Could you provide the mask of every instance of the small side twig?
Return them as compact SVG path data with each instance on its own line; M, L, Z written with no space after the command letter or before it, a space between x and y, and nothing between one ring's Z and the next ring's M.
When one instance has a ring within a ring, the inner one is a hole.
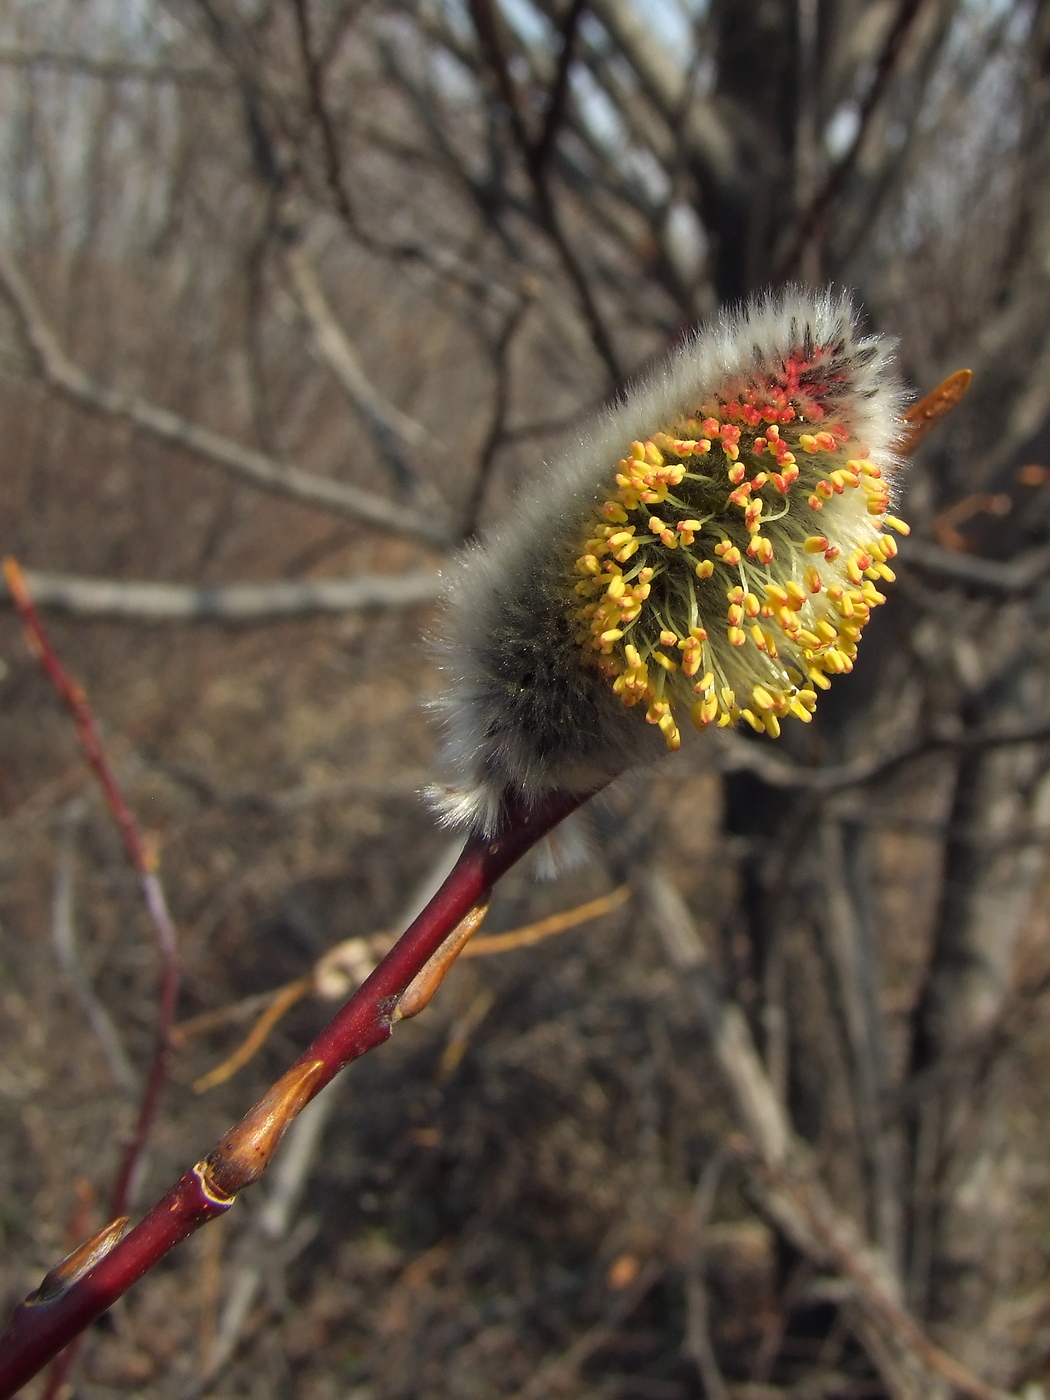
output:
M799 216L791 243L777 269L773 280L779 281L788 276L796 266L807 246L817 233L828 210L837 197L856 164L871 123L894 72L907 36L922 7L924 0L902 0L896 15L891 24L867 92L861 104L856 132L849 146Z
M228 1080L257 1053L281 1018L310 991L329 1001L344 997L364 981L390 946L393 939L380 933L368 939L356 937L334 946L320 958L311 973L272 990L197 1017L174 1028L173 1041L179 1046L195 1035L258 1012L258 1017L251 1030L234 1052L192 1085L195 1093L203 1093ZM506 933L471 938L458 956L468 958L500 954L530 946L616 910L630 897L630 886L624 884L606 895Z

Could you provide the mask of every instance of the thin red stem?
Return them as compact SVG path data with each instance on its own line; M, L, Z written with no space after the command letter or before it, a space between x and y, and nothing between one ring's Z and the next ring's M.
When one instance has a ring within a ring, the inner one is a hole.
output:
M0 1400L6 1400L179 1242L230 1207L237 1190L257 1179L284 1129L298 1111L347 1064L388 1039L397 1021L397 1000L457 925L486 900L495 882L554 826L584 803L591 794L554 793L536 808L515 805L506 812L503 830L497 839L470 838L447 880L385 958L275 1086L203 1161L182 1176L134 1229L85 1270L72 1261L56 1267L37 1291L18 1308L0 1341Z
M3 569L9 591L28 635L31 649L73 719L82 749L101 786L108 807L122 835L127 855L137 874L160 956L161 972L155 1047L134 1128L126 1146L110 1199L111 1217L124 1216L130 1202L136 1173L156 1117L167 1080L179 984L175 929L156 867L156 854L140 829L115 776L85 692L62 665L31 598L22 572L14 558L4 559ZM56 1362L41 1400L51 1400L61 1388L75 1358L73 1351Z

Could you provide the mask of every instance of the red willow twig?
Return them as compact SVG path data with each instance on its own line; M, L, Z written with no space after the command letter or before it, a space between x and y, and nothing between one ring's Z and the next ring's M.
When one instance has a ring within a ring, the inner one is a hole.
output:
M167 1081L179 981L175 931L157 869L157 854L141 832L109 762L87 697L81 686L63 668L36 609L17 561L9 557L3 561L3 573L12 599L25 627L30 648L74 720L81 746L101 786L108 808L120 831L129 860L135 869L155 936L161 964L161 978L156 1029L156 1045L131 1136L127 1142L110 1198L110 1216L122 1217L128 1208L134 1181ZM75 1358L72 1348L54 1367L43 1400L49 1400L59 1390Z
M259 1179L290 1122L345 1065L387 1040L397 1022L422 1010L484 915L493 884L545 835L593 794L558 793L531 809L519 804L506 809L501 835L495 839L471 837L443 885L389 953L296 1062L204 1159L187 1172L126 1236L124 1221L116 1220L50 1271L37 1291L19 1306L0 1342L0 1400L10 1396L166 1254L205 1223L226 1212L239 1192Z

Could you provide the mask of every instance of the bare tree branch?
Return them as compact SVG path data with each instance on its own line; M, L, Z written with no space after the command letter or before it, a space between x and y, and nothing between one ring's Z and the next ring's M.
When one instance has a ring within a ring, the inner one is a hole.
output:
M143 399L101 385L67 358L25 279L6 250L0 248L0 288L15 311L42 378L51 387L92 412L124 420L170 444L193 453L200 460L223 469L258 488L294 499L298 502L345 514L382 528L443 545L451 542L449 532L429 516L407 505L397 505L359 487L311 474L244 446Z
M358 611L371 608L410 607L434 601L440 594L441 578L435 571L421 571L399 575L376 575L337 579L274 582L257 584L190 585L94 579L25 570L25 577L36 604L81 617L108 617L147 622L186 620L223 620L241 622L264 622L283 617ZM0 599L9 596L0 584Z
M854 1223L836 1207L820 1181L806 1146L799 1140L767 1076L741 1008L723 993L687 905L666 873L650 862L634 877L643 890L672 964L691 988L725 1084L749 1140L742 1154L763 1186L772 1215L796 1245L821 1265L833 1264L856 1289L855 1301L863 1322L879 1339L871 1354L895 1397L937 1395L944 1380L976 1400L1004 1400L1000 1392L982 1382L929 1339L900 1303L900 1281L890 1259L864 1239Z
M126 1096L134 1100L140 1091L139 1078L131 1064L120 1036L108 1012L97 996L81 965L77 950L74 903L75 857L76 831L86 809L83 798L74 798L64 805L62 816L63 828L52 910L52 940L58 960L100 1044L114 1080Z
M299 304L311 328L319 356L332 372L352 403L385 438L395 437L417 449L435 445L435 438L423 426L388 401L368 378L357 351L339 322L322 288L316 272L300 243L292 243L285 248L284 259Z

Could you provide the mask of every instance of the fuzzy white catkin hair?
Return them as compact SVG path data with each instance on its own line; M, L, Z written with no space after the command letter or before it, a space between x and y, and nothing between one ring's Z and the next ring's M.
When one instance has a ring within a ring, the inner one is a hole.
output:
M449 782L430 794L446 824L492 834L510 794L532 805L552 790L586 791L680 743L674 705L684 705L697 729L741 720L775 736L782 716L806 720L829 676L851 668L858 636L897 547L881 526L907 527L886 515L900 431L901 388L891 369L892 344L861 332L849 295L793 290L753 301L701 331L595 424L568 455L548 466L480 545L468 548L450 569L438 654L446 688L435 704L446 730L443 757Z

